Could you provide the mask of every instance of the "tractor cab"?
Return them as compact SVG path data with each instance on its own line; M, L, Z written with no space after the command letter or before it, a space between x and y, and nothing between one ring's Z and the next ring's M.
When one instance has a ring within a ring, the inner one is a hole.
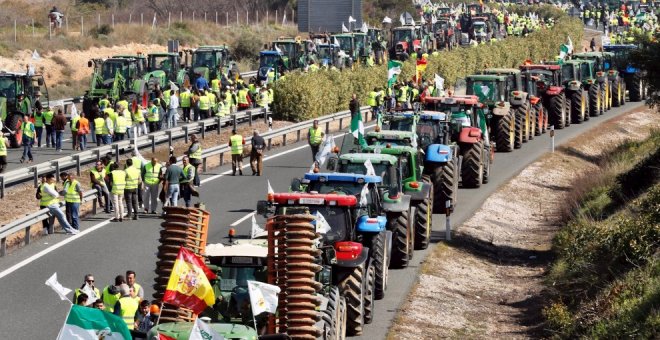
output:
M111 57L117 59L126 59L130 60L130 63L135 65L136 71L135 78L141 77L145 73L147 72L148 67L148 63L147 56L139 52L137 55L118 55Z
M414 131L383 130L378 131L370 131L365 135L365 139L368 145L377 146L381 146L383 147L388 145L393 146L401 146L416 147L417 142L416 139L416 132Z
M512 68L490 68L483 71L484 74L505 76L507 80L507 88L509 89L510 101L515 102L520 102L517 104L522 104L527 98L527 94L524 90L524 86L520 70Z
M194 81L197 77L202 76L209 81L219 76L219 71L224 71L225 68L229 68L234 66L232 59L227 46L223 45L224 46L202 46L193 51L189 51L192 55L191 66L189 70L189 77L191 81Z
M503 107L509 100L509 92L513 91L512 84L509 77L502 75L471 75L466 78L466 95L476 95L480 102L492 108L497 105Z
M0 71L0 120L3 124L2 134L9 133L10 148L20 148L22 136L19 129L22 119L21 104L18 99L19 95L22 94L28 99L32 110L34 110L37 92L41 93L39 100L43 108L49 107L49 101L48 90L43 75L39 74L32 75L2 71Z
M413 53L416 49L420 47L420 37L419 30L413 25L404 25L404 26L393 28L391 32L391 42L393 46L395 53L398 59L401 59L404 52L408 54Z
M282 53L282 59L286 69L289 70L301 69L307 66L310 52L311 53L309 48L314 44L309 40L303 41L300 37L292 38L287 38L281 37L272 43L272 50L274 50Z
M440 17L447 16L451 16L452 12L452 9L449 7L438 7L436 10L436 15Z
M483 12L483 7L481 4L473 3L467 5L467 13L468 13L473 16L482 14Z
M179 55L175 53L154 53L152 54L148 54L147 59L147 72L156 77L160 74L164 74L164 79L179 84L183 84L183 75L181 71L181 63Z
M418 119L418 115L413 111L392 111L387 113L380 115L377 125L377 131L385 130L402 131L407 131L412 132L416 130L416 123Z
M316 44L317 53L317 57L321 65L322 66L331 67L333 66L337 68L342 69L345 65L344 59L339 57L339 52L341 49L339 45L331 44Z
M262 81L266 81L268 78L268 73L272 71L279 73L286 69L286 65L283 59L283 55L281 52L268 50L269 51L260 51L259 57L258 80Z
M424 102L425 108L424 112L420 116L420 121L418 124L418 134L420 137L420 147L425 144L438 143L448 145L455 141L459 140L461 131L466 127L476 127L480 129L482 134L487 135L487 116L483 107L476 96L472 95L464 96L438 97L432 97L426 98ZM429 128L436 125L437 134ZM424 137L423 131L429 131Z
M536 81L538 92L543 92L547 91L550 86L556 86L561 84L561 65L545 64L528 64L519 66L524 75L526 73L530 75L538 78Z

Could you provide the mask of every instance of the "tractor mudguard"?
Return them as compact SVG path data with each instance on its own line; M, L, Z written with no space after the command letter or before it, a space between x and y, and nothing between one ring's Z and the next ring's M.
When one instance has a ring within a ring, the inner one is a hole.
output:
M391 200L386 196L382 204L382 209L386 212L402 212L410 210L411 199L410 195L404 194L406 195L400 195L401 197L397 200Z
M429 162L438 163L444 163L448 162L452 160L452 151L450 147L446 145L440 144L432 144L428 146L425 157L425 161Z
M482 133L480 128L474 127L467 127L462 129L459 135L458 142L461 143L465 143L472 144L476 143L482 139Z
M357 267L361 265L368 260L369 256L369 248L363 246L362 251L358 257L354 259L350 260L342 260L336 259L336 264L335 262L334 266L339 267L349 268L353 268ZM336 282L341 282L342 280L341 279ZM343 271L338 271L341 272Z
M370 217L365 215L358 217L356 225L356 231L364 233L378 233L382 231L386 230L387 220L385 216Z
M598 71L597 73L596 71L596 78L598 82L602 84L603 83L607 80L607 75L606 73L602 71Z
M541 99L540 97L532 96L530 96L530 102L532 105L536 105Z
M493 115L498 116L505 116L509 114L511 104L508 102L499 102L504 104L502 106L498 105L495 105L492 111L493 111Z
M419 189L415 190L416 189L404 190L405 194L410 196L412 204L422 201L428 197L430 189L430 185L422 183L423 182L417 182L421 184L422 184Z
M556 86L548 86L550 87L546 90L546 94L552 96L558 95L561 94L562 90L563 90L562 87Z
M570 81L568 84L568 90L573 91L581 91L581 83L577 81Z
M519 91L513 91L515 92L519 92L518 96L511 94L510 103L515 106L520 106L524 105L527 100L528 93Z

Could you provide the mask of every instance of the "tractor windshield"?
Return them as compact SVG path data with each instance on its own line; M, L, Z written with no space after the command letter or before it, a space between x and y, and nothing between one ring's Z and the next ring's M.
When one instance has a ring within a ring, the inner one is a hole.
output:
M280 59L280 56L275 54L262 54L260 60L260 68L263 67L275 67L278 63Z
M107 80L114 79L116 74L116 73L120 73L125 79L130 79L129 74L129 68L124 62L120 61L105 61L102 66L102 71L101 73L104 81Z
M414 119L413 117L407 118L395 118L391 119L383 124L383 130L408 131L413 131Z
M215 69L218 65L220 57L218 56L220 53L216 51L201 51L197 50L193 55L192 60L192 65L195 69L195 67L206 67L210 69Z
M360 49L366 46L367 37L366 35L356 34L354 37L355 42L356 44L356 48L359 49Z
M567 64L563 65L562 65L561 69L562 79L564 81L571 81L575 79L573 65Z
M393 183L397 183L396 174L393 170L393 167L388 163L380 163L372 162L376 175L381 176L383 180L383 185L389 186ZM366 174L366 169L363 164L359 163L347 163L341 165L340 173L345 173ZM360 186L360 190L362 189Z
M419 146L424 149L435 141L437 137L440 133L440 129L439 125L435 123L431 120L420 120L417 125L417 135L420 141Z
M164 72L170 73L173 69L173 58L169 56L150 56L149 65L149 69L150 71L159 70L166 71Z
M318 55L319 59L327 59L332 60L333 58L333 48L330 46L326 45L324 46L317 46Z
M384 146L388 144L395 146L411 146L412 144L411 139L406 137L402 138L395 136L385 136L379 137L374 136L366 138L366 140L368 145L379 145Z
M219 276L220 282L220 287L222 291L231 291L238 287L247 288L247 280L265 282L266 280L266 267L221 267L221 272Z
M354 182L336 181L322 182L316 181L311 183L308 187L308 191L315 191L321 194L335 194L356 195L360 194L365 184L361 184Z
M21 82L16 82L14 78L8 77L0 77L0 97L7 98L8 101L15 101L16 97L18 93L22 92L22 86Z
M466 91L468 95L478 95L480 102L489 101L504 101L504 94L499 92L499 82L486 80L475 80L469 79L467 84Z
M277 211L277 215L287 215L308 213L314 215L318 212L322 214L332 229L324 235L324 240L331 242L346 240L348 233L348 229L353 227L349 225L350 215L346 207L319 205L300 205L296 206L280 206Z
M588 79L592 78L591 75L590 65L587 63L582 63L580 69L581 67L581 71L582 79Z
M339 44L341 50L345 51L347 52L352 50L352 39L351 37L347 37L341 36L342 37L337 37L335 38Z
M398 29L393 32L393 41L398 42L412 42L414 39L413 29Z

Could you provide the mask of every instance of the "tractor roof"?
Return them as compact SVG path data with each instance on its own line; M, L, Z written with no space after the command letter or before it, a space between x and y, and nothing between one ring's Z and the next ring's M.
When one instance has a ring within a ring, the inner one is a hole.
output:
M402 140L407 138L410 139L415 137L413 132L409 131L387 130L382 130L377 132L375 131L371 131L366 134L367 136L371 137L391 139L397 139Z
M384 114L383 115L384 118L392 119L393 118L413 118L415 117L415 113L414 111L406 110L393 110L395 111L391 111Z
M510 68L489 68L482 71L486 74L506 74L508 75L520 73L520 69Z
M637 48L637 46L632 44L616 44L614 45L603 45L603 49L606 51L612 51L631 50Z
M325 194L295 193L276 193L273 195L273 199L277 204L288 205L326 205L348 207L352 207L357 204L357 200L355 196L349 195Z
M282 54L282 52L275 51L269 50L265 50L260 52L260 55L268 55L281 56Z
M379 151L379 153L389 155L399 155L404 152L415 153L417 152L417 148L410 146L393 145L389 146L377 145L368 146L363 148L366 151L372 152Z
M448 121L447 116L448 115L443 112L439 112L427 111L428 112L424 112L420 115L420 119L423 120L445 121Z
M220 243L216 244L209 244L206 246L205 255L208 257L228 257L232 256L251 257L259 257L266 258L268 253L267 244L265 239L254 239L250 240L239 240L234 244L228 246Z
M140 54L138 55L116 55L111 58L116 59L145 59L146 57L146 55Z
M490 74L483 74L479 75L470 75L466 77L466 79L470 79L476 81L507 81L506 76L502 75Z
M303 176L305 180L314 181L325 182L332 181L339 182L364 183L382 183L382 179L380 176L370 175L355 174L343 173L307 173Z
M219 46L201 46L196 49L196 51L207 51L211 50L216 51L224 51L228 50L227 46L223 45Z
M548 70L553 71L560 70L560 65L556 64L527 64L525 65L521 65L520 68L522 70Z
M8 71L0 70L0 77L10 77L14 78L19 77L27 77L29 76L24 73L10 72Z
M363 164L367 160L371 160L372 164L387 163L392 164L396 164L397 160L395 156L385 154L363 153L349 153L340 155L340 160L345 160L351 163L356 163Z
M613 53L609 52L584 52L580 53L577 53L573 55L574 57L579 58L599 58L607 56L613 56Z
M160 52L158 53L153 53L147 54L150 56L178 56L178 54L176 53Z
M425 103L433 103L440 104L438 103L453 105L451 104L456 104L475 105L479 103L479 98L475 95L451 95L453 96L435 97L426 97L424 100Z

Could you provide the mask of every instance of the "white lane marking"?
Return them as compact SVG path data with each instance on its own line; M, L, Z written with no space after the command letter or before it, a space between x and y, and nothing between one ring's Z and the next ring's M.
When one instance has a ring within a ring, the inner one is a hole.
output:
M251 217L256 214L256 211L254 211L237 220L231 224L230 223L230 227L234 227Z
M49 247L29 257L5 270L0 273L0 279L31 263L40 258L65 245L109 224L110 224L110 218L93 226L79 233ZM268 160L308 147L308 145L306 144L299 147L281 152L264 158L264 161ZM213 176L200 182L202 183L206 183L210 181L221 177L232 172L229 170L217 175ZM235 222L231 226L239 224L257 212L253 212L248 214ZM341 134L333 138L339 138L345 134ZM250 165L244 165L243 168L247 168ZM364 128L369 128L375 125L371 125Z
M94 231L103 227L108 224L110 224L110 220L108 219L93 226L83 231L76 235L71 236L62 241L51 246L29 257L5 270L0 273L0 279L8 275L30 263L50 253L55 250L84 236Z

